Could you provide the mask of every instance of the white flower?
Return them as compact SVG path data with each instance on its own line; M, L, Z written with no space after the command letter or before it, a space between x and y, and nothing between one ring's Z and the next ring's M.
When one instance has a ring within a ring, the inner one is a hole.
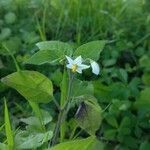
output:
M67 68L71 69L73 73L78 72L78 73L82 73L82 70L89 68L90 66L82 64L82 57L80 56L78 57L74 60L67 56L66 57L68 61Z
M90 60L91 68L92 68L92 72L97 75L100 73L100 68L98 64L99 63L94 62L96 61Z

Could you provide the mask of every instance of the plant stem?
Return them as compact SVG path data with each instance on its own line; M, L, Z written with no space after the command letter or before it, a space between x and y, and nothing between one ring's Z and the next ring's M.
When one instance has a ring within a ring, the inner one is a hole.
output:
M57 140L56 142L58 136L60 127L62 120L64 112L64 110L60 110L57 123L56 124L54 132L54 135L52 139L51 144L52 146L56 144Z
M3 44L3 46L8 53L9 53L13 60L14 61L17 72L21 71L20 70L19 66L14 56L5 44Z
M72 88L73 78L74 80L74 75L69 72L69 79L68 92L67 99L65 104L63 108L61 108L61 109L58 116L58 120L55 127L54 134L54 135L51 142L51 146L55 145L56 144L59 132L62 122L66 119L67 113L69 109L68 107L69 107L70 100Z

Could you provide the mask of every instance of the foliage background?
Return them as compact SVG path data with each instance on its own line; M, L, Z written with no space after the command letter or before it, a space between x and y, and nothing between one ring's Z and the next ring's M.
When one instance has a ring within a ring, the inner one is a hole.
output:
M107 40L107 43L100 57L99 63L101 67L101 75L97 77L92 76L90 72L85 72L83 76L78 78L88 81L92 81L94 88L94 95L103 109L110 104L110 107L104 112L102 125L100 129L97 133L98 138L104 141L109 148L111 145L117 149L135 149L146 150L150 144L149 142L150 138L150 73L150 0L64 0L0 0L0 7L0 77L3 77L15 71L15 66L10 56L3 51L2 43L5 43L9 49L13 52L22 69L37 70L52 79L55 89L55 97L59 96L59 92L58 85L62 78L61 68L47 65L37 66L25 65L24 62L34 54L37 50L35 43L46 40L58 40L70 43L74 48L84 43L95 40ZM3 98L5 95L8 100L8 106L11 117L12 126L14 130L19 127L24 128L24 123L23 125L19 118L28 117L31 113L31 109L26 101L14 90L7 87L0 83L0 109L1 113L0 120L0 125L2 126L4 122L3 113ZM43 108L49 111L54 118L57 113L54 105L51 103L46 105L42 105ZM5 132L1 130L0 135L1 142L5 141ZM69 117L73 117L73 113L71 113ZM82 137L87 136L83 134Z

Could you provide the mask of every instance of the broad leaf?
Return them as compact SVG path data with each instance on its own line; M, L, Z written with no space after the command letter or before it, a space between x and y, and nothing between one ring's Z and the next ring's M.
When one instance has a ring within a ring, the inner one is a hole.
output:
M89 138L77 140L67 142L61 143L47 150L81 150L79 149L84 150L103 150L104 148L103 144L94 137L89 137Z
M9 75L3 78L2 77L2 82L7 85L15 89L23 96L28 100L34 102L42 103L46 103L52 100L53 94L53 87L51 82L47 77L40 73L35 71L19 71L21 72L16 72Z
M95 99L91 97L92 98L88 97L90 98L85 98L85 101L81 103L77 111L76 116L76 120L79 126L85 130L91 135L95 135L96 131L99 129L101 122L102 119L101 114L102 110L100 106L98 104Z
M52 131L50 131L43 133L30 133L27 131L23 131L19 133L18 133L15 138L16 148L17 149L34 149L38 147L39 147L52 138L53 134Z
M79 56L81 55L84 59L89 58L96 61L99 59L99 56L105 45L105 41L94 41L84 44L77 48L74 54L75 56Z
M68 44L63 42L57 41L43 41L45 42L40 42L36 44L40 50L41 51L39 51L32 56L26 63L40 65L45 63L49 63L56 64L61 60L64 59L65 55L71 56L69 55L71 55L73 51L72 47Z
M46 63L50 63L53 64L60 60L62 58L58 56L57 56L55 52L48 50L42 50L44 51L39 51L33 55L30 59L25 62L25 63L30 64L41 65Z
M39 131L43 131L43 125L46 125L52 121L52 118L48 112L43 110L39 110L41 111L42 120L41 120L37 117L32 116L27 118L23 118L19 119L22 121L20 122L23 122L29 126L27 127L31 127L29 128ZM42 125L41 123L42 121Z

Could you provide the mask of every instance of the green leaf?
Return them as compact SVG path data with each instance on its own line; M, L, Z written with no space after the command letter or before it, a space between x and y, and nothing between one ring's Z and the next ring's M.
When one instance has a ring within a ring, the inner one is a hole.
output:
M124 136L122 139L119 135L118 137L121 143L122 141L124 144L125 145L130 149L138 149L138 145L139 141L135 138L133 138L133 137L129 135L130 136ZM123 140L120 140L121 139Z
M63 74L61 70L59 69L57 69L57 70L51 73L50 79L52 80L53 84L54 84L59 87L61 82L62 82L63 78Z
M8 146L6 144L2 143L0 143L0 150L9 150Z
M97 103L96 99L95 99L91 97L92 98L85 98L85 101L81 103L77 111L76 116L76 120L79 126L85 130L91 135L95 135L95 132L99 129L102 119L101 114L102 110L98 103Z
M117 130L115 129L110 129L105 131L104 132L104 137L110 140L114 140L116 136L117 132Z
M85 150L103 150L104 148L103 144L94 137L89 137L89 138L77 140L75 140L67 142L61 143L47 150L80 150L78 149Z
M55 54L53 51L45 50L41 51L39 51L33 55L30 59L28 59L25 63L29 64L40 65L47 63L52 63L53 64L60 60L60 58L56 55Z
M143 83L148 86L150 86L150 72L145 72L142 77Z
M71 55L72 53L72 47L68 44L64 42L58 41L43 41L45 42L40 42L35 45L41 50L47 50L58 51L63 54L64 54L64 51L67 55Z
M109 114L108 113L105 117L105 118L107 122L107 123L116 128L118 128L118 123L116 119L113 115Z
M146 141L145 140L142 144L141 142L140 149L138 150L149 150L150 148L150 142Z
M110 59L106 60L103 60L103 63L104 67L108 67L112 66L116 64L116 59Z
M46 103L52 100L53 96L53 87L51 82L47 77L40 73L35 71L20 71L11 74L3 78L2 77L2 82L7 85L15 89L23 96L28 100L33 102L42 103Z
M41 125L39 119L36 117L30 116L32 117L25 118L21 118L20 121L28 125L36 127L36 126L40 126Z
M0 46L0 54L5 55L9 55L17 53L20 49L21 43L21 42L20 38L16 37L11 37L10 39L3 42L2 44L4 45L9 49L10 53L2 46Z
M5 111L4 115L5 123L5 130L7 139L7 143L9 148L9 150L13 150L14 144L13 134L11 128L10 119L9 118L9 114L7 106L6 100L6 98L4 103L5 105Z
M73 84L72 95L75 97L85 95L93 95L94 88L92 83L91 82L76 80L74 80ZM82 87L82 91L81 89Z
M26 63L31 64L40 65L45 63L49 63L56 64L61 60L64 59L65 55L69 55L68 56L72 55L73 51L72 47L68 44L63 42L57 41L43 41L45 42L40 42L36 44L37 46L40 50L41 51L39 51L32 56Z
M127 83L128 77L128 75L125 69L120 68L118 71L118 78L124 82Z
M39 147L52 138L53 134L52 131L50 131L43 133L31 133L27 131L24 131L20 132L16 135L15 140L16 145L16 149L34 149L38 147Z
M44 110L40 110L41 112L41 117L43 117L39 119L38 117L30 116L32 117L25 118L21 118L20 121L23 122L29 126L31 127L29 128L33 128L39 131L43 131L43 125L46 125L52 121L52 118L48 112ZM41 126L41 122L42 120L42 124Z
M145 88L145 89L141 91L140 96L135 103L134 106L139 109L145 109L145 108L149 109L150 107L150 88L149 87Z
M110 87L103 84L98 80L97 81L93 81L94 91L94 96L97 97L100 102L110 102L111 99L110 94L111 90Z
M140 59L139 61L140 65L140 67L147 68L149 68L150 66L150 59L148 55L143 55Z
M77 48L74 54L75 56L79 56L81 55L84 59L89 58L96 61L99 59L99 56L105 45L105 41L101 40L103 41L95 41L89 42L85 44L84 44Z

